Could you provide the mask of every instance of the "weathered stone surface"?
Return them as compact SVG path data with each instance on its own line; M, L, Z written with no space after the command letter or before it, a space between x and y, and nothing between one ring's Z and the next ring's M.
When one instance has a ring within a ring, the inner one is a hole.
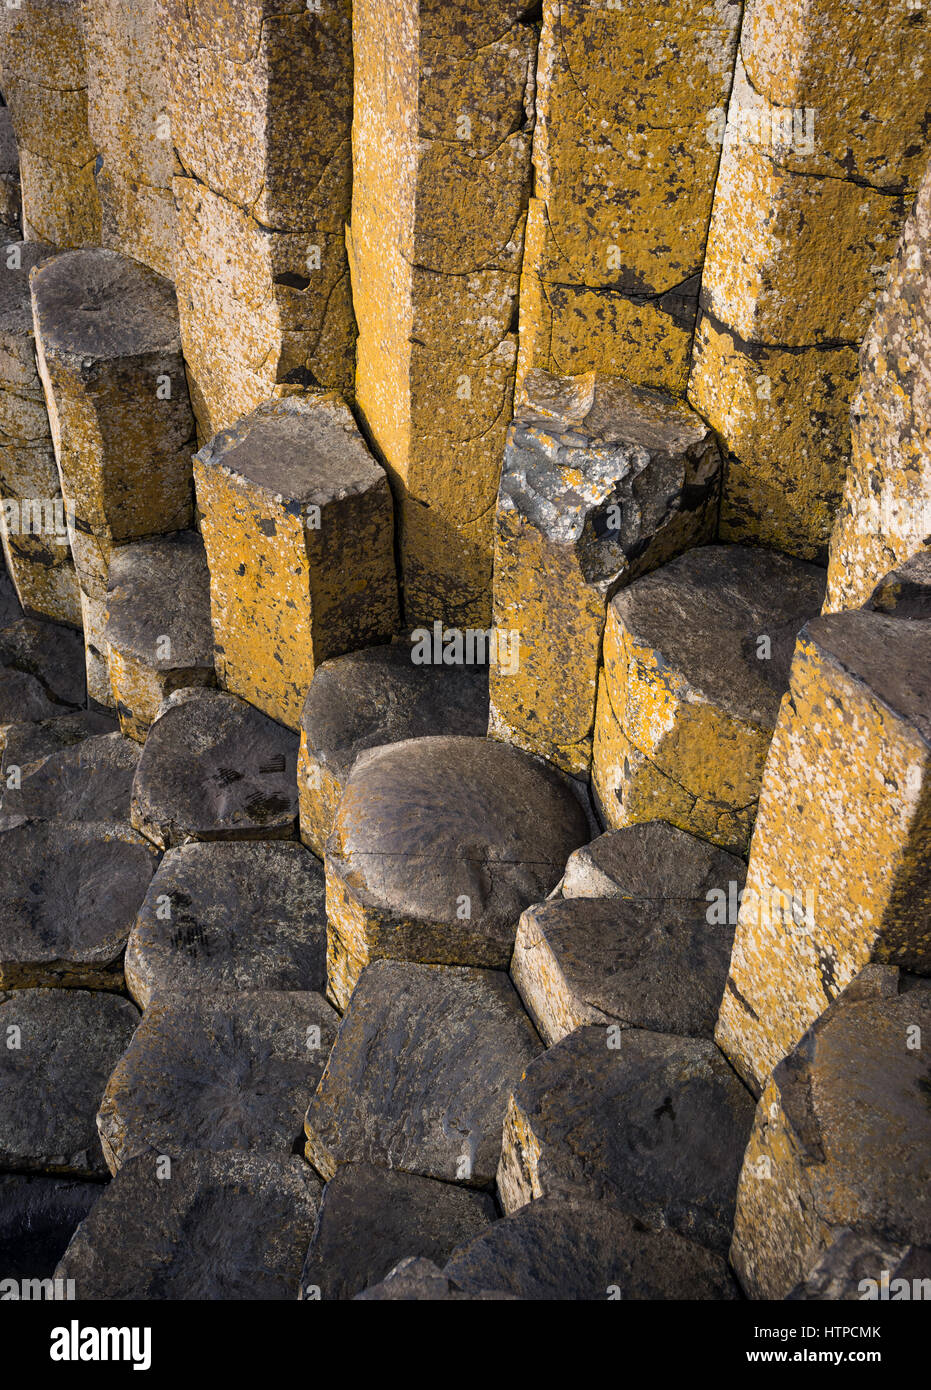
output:
M208 568L203 543L197 532L179 532L171 536L133 543L114 552L109 569L106 630L107 666L123 735L143 742L163 700L177 689L213 685L215 679Z
M96 1301L129 1300L293 1300L300 1276L301 1259L314 1227L321 1184L299 1158L267 1153L190 1151L170 1153L170 1177L165 1176L156 1156L148 1154L127 1161L69 1244L56 1270L56 1277L74 1280L76 1298Z
M239 699L219 691L195 690L174 693L150 728L132 788L132 824L162 849L189 839L210 840L239 839L294 839L297 819L296 769L298 738Z
M82 588L79 592L85 650L85 669L88 703L116 713L109 673L105 633L107 613L106 600L90 597ZM108 561L100 572L106 574L110 565ZM72 532L72 537L76 536L77 532Z
M167 990L151 1001L131 1043L113 1071L100 1104L97 1122L106 1161L114 1174L129 1158L148 1151L157 1154L189 1149L274 1151L284 1157L294 1149L307 1099L317 1084L336 1032L337 1017L319 993L245 990L185 996Z
M860 607L883 575L908 558L931 535L931 444L927 423L931 410L931 310L928 291L931 284L931 170L929 166L889 271L887 286L860 351L859 392L851 409L852 455L843 498L831 539L826 612Z
M372 458L347 407L335 392L267 403L210 442L195 458L195 478L208 562L218 681L288 727L296 729L315 667L326 658L389 638L399 623L391 496L384 470Z
M609 831L573 852L567 862L561 886L563 898L626 898L654 907L676 906L706 909L709 904L720 903L722 893L726 899L736 898L744 887L746 867L740 859L663 821L653 821Z
M507 976L495 971L415 965L382 960L367 967L352 997L322 1079L308 1109L305 1122L307 1159L329 1180L342 1164L365 1162L477 1187L491 1187L501 1147L501 1127L509 1095L528 1064L541 1050L541 1044Z
M931 989L927 981L910 980L893 967L870 966L831 1004L791 1054L779 1063L763 1090L741 1173L731 1261L751 1298L783 1298L803 1280L843 1227L870 1230L884 1244L929 1246L931 1236L931 1122L927 1101L927 1065L920 1038L931 1026Z
M511 1096L504 1129L497 1193L507 1213L538 1197L580 1196L610 1203L656 1228L670 1227L723 1255L730 1241L738 1174L753 1120L753 1100L711 1042L634 1029L618 1032L606 1027L583 1026L532 1063Z
M550 1046L585 1024L610 1023L691 1037L712 1038L728 973L735 924L709 924L706 902L692 905L692 911L674 902L642 903L614 899L556 899L527 909L520 918L510 970L511 977L544 1041Z
M46 821L115 822L129 830L130 798L140 751L136 744L115 733L91 736L78 743L51 753L22 775L20 787L4 787L2 805L5 813Z
M726 992L716 1038L742 1075L757 1088L861 967L873 960L925 973L931 968L931 794L929 787L931 680L931 630L924 624L866 611L815 618L801 632L767 765Z
M786 1296L789 1301L849 1301L926 1298L931 1294L931 1248L898 1245L871 1234L862 1234L842 1226L806 1278Z
M640 1300L677 1299L729 1300L739 1296L723 1259L671 1230L650 1230L640 1220L598 1201L542 1198L498 1222L452 1255L442 1272L451 1283L471 1296L483 1289L499 1291L524 1300Z
M42 822L8 830L3 840L6 869L0 884L0 989L53 986L123 989L122 957L129 931L157 863L157 855L145 839L119 826Z
M18 150L9 110L5 105L0 110L0 224L11 229L19 227L21 216L21 200Z
M42 720L72 713L85 703L83 645L80 635L61 625L22 618L0 631L0 724L31 720Z
M545 0L536 81L535 198L531 200L522 277L519 378L531 367L573 372L602 371L682 394L685 388L701 268L720 152L714 133L730 91L741 17L740 7L725 0L681 4L656 11L626 0L599 7L582 0Z
M871 610L904 618L923 620L931 619L931 545L915 554L884 576L876 586L865 606Z
M322 859L341 796L357 756L368 749L409 739L440 735L484 736L488 722L488 667L450 666L414 663L417 646L402 641L333 658L317 667L302 711L298 780L301 838Z
M810 565L759 548L713 546L694 549L615 595L609 608L596 721L593 783L607 824L621 826L659 818L737 852L745 851L755 815L763 766L788 674L796 634L806 618L819 610L823 594L823 572Z
M27 240L45 240L63 247L94 245L100 240L100 209L93 178L95 155L87 124L87 88L81 3L76 0L32 0L17 6L4 6L0 12L0 43L3 53L3 90L19 146L24 234Z
M2 1253L2 1278L51 1278L76 1228L87 1215L104 1190L102 1184L39 1176L1 1175L0 1180L0 1249Z
M0 631L23 617L23 612L15 588L8 572L5 557L0 556L0 612Z
M512 1299L510 1294L483 1291L475 1295L466 1294L459 1290L431 1260L416 1257L409 1257L403 1260L390 1271L383 1281L356 1295L354 1301L482 1301L489 1300L502 1301Z
M50 754L82 742L92 736L116 732L116 723L108 714L92 710L82 710L53 718L30 722L16 722L0 726L0 740L3 744L0 780L5 784L13 768L19 768L20 773L34 770L35 766Z
M238 989L324 991L326 980L326 928L324 875L320 864L301 846L289 843L190 843L169 851L158 868L142 904L127 947L126 978L132 996L143 1009L159 991L172 990L185 994Z
M523 400L508 431L496 520L493 622L497 629L520 634L520 660L516 670L497 664L490 673L492 735L549 758L572 775L589 772L599 661L607 604L618 588L690 546L712 540L716 520L720 457L713 433L690 408L670 397L603 376L558 377L533 369L524 379Z
M324 1189L318 1223L308 1250L301 1277L302 1299L348 1299L386 1277L405 1252L417 1251L419 1256L442 1265L457 1246L470 1241L497 1219L492 1196L411 1174L363 1163L341 1166Z
M0 993L0 1028L6 1044L0 1051L0 1164L7 1168L94 1177L104 1176L107 1170L93 1120L108 1076L129 1042L140 1016L132 1003L108 993L52 989L31 989Z
M329 995L343 1008L365 963L381 957L441 964L507 967L521 910L555 887L568 854L588 837L585 813L573 793L551 768L515 748L489 740L443 736L405 741L366 752L357 759L340 804L326 856Z
M515 314L530 166L533 66L537 31L526 20L526 0L453 8L406 0L401 9L382 0L364 0L354 6L354 133L352 219L348 244L354 303L359 326L356 383L357 400L389 470L399 508L399 540L406 622L487 626L490 613L494 507L516 364Z

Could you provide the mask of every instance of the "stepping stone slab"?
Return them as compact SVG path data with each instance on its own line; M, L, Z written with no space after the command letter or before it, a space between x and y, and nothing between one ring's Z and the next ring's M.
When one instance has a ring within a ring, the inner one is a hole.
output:
M415 663L412 658L415 648L404 641L344 655L321 664L316 670L301 715L301 740L298 773L301 839L322 859L341 796L357 756L367 749L431 735L485 736L488 723L488 670L483 667L451 667Z
M348 1299L384 1278L398 1262L404 1252L418 1251L419 1255L442 1264L457 1246L471 1240L497 1219L497 1210L490 1194L473 1191L431 1179L368 1164L347 1164L339 1169L324 1190L317 1227L306 1256L301 1281L301 1299Z
M83 640L80 634L62 625L21 618L0 632L0 724L46 719L71 713L84 705L86 696L84 668Z
M107 1168L95 1126L95 1117L109 1074L129 1044L140 1015L130 1001L107 993L42 988L0 993L0 1166L26 1171L68 1174L86 1178L106 1176Z
M538 1059L514 1088L505 1122L497 1191L505 1211L511 1213L535 1197L570 1195L605 1201L656 1228L668 1227L724 1255L730 1242L738 1175L753 1119L754 1101L711 1042L636 1029L623 1031L589 1025L574 1032Z
M84 989L123 989L123 954L128 934L157 864L159 855L143 837L119 825L50 822L33 822L8 831L3 841L6 869L0 881L0 988L72 986Z
M754 821L766 754L772 737L798 631L822 607L825 573L814 566L755 546L706 546L690 551L620 591L611 601L605 633L596 722L592 781L604 819L613 828L659 818L737 853L745 853Z
M110 680L123 734L143 743L162 701L177 689L213 685L215 681L208 573L203 543L197 532L181 532L175 535L137 542L116 550L110 563L105 636Z
M22 779L20 787L6 788L3 793L3 809L5 813L40 820L122 823L129 829L130 798L140 753L138 745L116 733L93 736L51 754L40 762Z
M301 845L282 842L191 843L168 851L150 884L128 942L125 973L131 995L143 1009L159 991L175 990L184 994L241 989L324 991L326 979L325 881L321 864Z
M6 782L10 771L15 767L21 774L34 770L34 766L52 753L79 743L95 735L118 732L117 722L108 714L92 710L82 710L50 719L12 723L0 728L0 739L3 745L0 780Z
M100 1104L98 1127L107 1162L114 1174L126 1160L141 1152L170 1153L181 1149L293 1151L308 1098L319 1081L339 1020L321 995L308 992L244 991L185 997L167 992L152 1001L130 1046L113 1071Z
M356 1295L354 1301L502 1301L511 1300L513 1296L508 1294L484 1291L476 1294L466 1294L453 1285L439 1267L430 1260L417 1257L408 1257L395 1266L383 1281Z
M574 1199L542 1198L499 1221L453 1253L442 1271L452 1285L471 1295L481 1290L497 1290L525 1300L732 1300L740 1296L723 1258L669 1229L652 1230L635 1217L599 1202Z
M620 899L555 899L526 910L520 919L510 970L511 977L544 1041L550 1046L585 1024L617 1022L620 1026L712 1039L728 972L735 925L710 925L701 902L690 912L676 901L653 903Z
M366 968L342 1022L334 1049L306 1115L307 1158L328 1181L342 1164L365 1162L477 1187L492 1186L501 1146L501 1127L509 1095L530 1062L543 1048L509 980L501 972L417 965L382 960Z
M0 1182L0 1291L5 1279L50 1279L76 1229L106 1189L102 1183L38 1176L2 1175Z
M284 1154L190 1151L157 1158L149 1153L129 1160L116 1176L66 1249L55 1274L74 1281L76 1298L98 1301L125 1300L294 1300L299 1283L302 1257L312 1234L319 1204L320 1182L301 1159Z
M931 1029L931 983L887 966L868 965L804 1035L793 1052L777 1065L760 1099L740 1178L731 1262L745 1290L752 1298L783 1298L807 1276L842 1227L870 1231L884 1244L931 1246L931 1109L928 1096L927 1038Z
M328 969L330 996L344 1008L364 964L377 957L503 968L509 963L519 917L524 908L546 896L558 882L569 853L590 837L587 819L581 805L560 774L520 750L492 740L447 736L410 740L364 753L357 761L346 786L327 853Z
M738 906L746 875L746 866L742 860L699 838L662 821L652 821L609 831L573 852L567 862L560 890L564 898L624 898L656 905L701 906L712 902L720 903L722 894L729 907Z
M163 849L187 840L294 839L298 814L296 772L298 738L239 699L221 692L204 691L172 697L149 731L132 787L132 825Z
M872 1232L860 1233L848 1228L839 1228L831 1243L803 1282L799 1284L786 1296L789 1301L866 1301L927 1298L931 1292L931 1247L903 1246L879 1238Z

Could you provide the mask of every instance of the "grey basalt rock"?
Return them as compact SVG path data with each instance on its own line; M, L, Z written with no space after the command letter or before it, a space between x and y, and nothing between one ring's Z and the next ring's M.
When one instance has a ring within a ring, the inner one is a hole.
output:
M337 1017L322 997L312 992L244 991L184 996L167 991L150 1004L129 1048L114 1069L100 1104L98 1127L107 1163L114 1174L132 1156L150 1150L163 1154L185 1149L272 1151L284 1155L292 1152L300 1132L302 1114L320 1076L336 1031Z
M121 990L123 986L123 954L129 931L157 863L158 855L145 839L123 826L48 821L30 823L8 831L3 840L5 871L0 881L0 989L64 986Z
M143 1009L159 991L176 990L186 994L238 989L323 991L326 983L326 925L324 876L318 861L301 845L285 842L191 843L168 851L149 886L128 942L125 966L129 992Z
M0 109L0 223L11 228L18 224L21 214L21 200L18 150L8 107Z
M922 620L931 619L931 546L926 546L887 574L879 581L865 605L869 609L903 618Z
M514 1296L504 1293L482 1291L475 1294L466 1294L450 1281L440 1268L432 1260L411 1256L399 1262L385 1277L381 1282L356 1295L354 1301L510 1301Z
M308 1109L305 1124L307 1158L325 1178L331 1179L341 1164L366 1162L477 1187L491 1187L500 1152L501 1127L509 1096L528 1064L543 1048L507 976L495 971L418 965L382 960L366 968L354 993L321 1081Z
M80 1222L85 1218L105 1189L103 1183L41 1176L0 1175L0 1279L52 1278L59 1261Z
M870 1231L859 1232L847 1227L841 1227L805 1279L786 1296L788 1301L900 1301L931 1298L931 1250L928 1246L898 1245Z
M753 1119L754 1101L712 1042L634 1029L612 1032L611 1027L586 1026L575 1031L531 1064L511 1095L504 1130L497 1191L505 1211L511 1213L536 1197L573 1196L605 1201L656 1228L669 1227L723 1255L730 1244L738 1177Z
M385 1278L402 1257L412 1252L441 1265L457 1246L471 1240L496 1220L497 1212L491 1195L370 1164L347 1164L339 1168L324 1190L318 1222L305 1259L301 1280L301 1297L305 1300L349 1299Z
M159 1156L146 1154L127 1161L72 1239L57 1268L55 1277L74 1280L75 1298L97 1301L128 1300L293 1300L299 1282L302 1257L313 1231L319 1202L320 1182L300 1159L283 1154L184 1150Z
M720 848L663 821L651 821L609 831L574 852L568 859L560 890L565 898L624 898L646 903L692 905L696 910L717 899L717 894L738 894L744 887L746 867L742 860Z
M358 651L322 663L316 670L301 715L301 743L298 773L302 840L322 858L341 797L356 758L367 749L416 738L442 734L484 736L488 721L488 667L452 667L412 662L413 646L405 641Z
M298 807L296 781L297 737L241 700L223 692L206 690L174 692L149 730L132 789L132 824L162 849L189 839L290 839L295 837Z
M80 743L91 736L118 732L118 726L112 715L94 710L82 710L48 719L10 723L0 730L0 739L3 745L0 780L7 782L7 772L15 766L22 773L35 770L36 765L53 753Z
M63 625L22 618L0 632L0 724L43 719L71 713L84 705L86 696L83 644L80 634Z
M95 1125L95 1115L109 1075L129 1043L140 1016L130 1001L108 993L42 988L0 993L0 1035L6 1044L0 1049L0 1166L8 1169L91 1178L106 1177L107 1169Z
M637 1218L603 1203L579 1199L541 1198L500 1221L454 1252L442 1271L452 1285L470 1295L482 1290L496 1290L524 1300L622 1301L645 1300L732 1300L740 1294L723 1258L669 1229L652 1230Z
M78 743L49 754L24 775L18 788L3 789L3 810L5 814L20 815L31 819L122 823L128 827L131 791L140 753L138 745L116 733L91 736Z

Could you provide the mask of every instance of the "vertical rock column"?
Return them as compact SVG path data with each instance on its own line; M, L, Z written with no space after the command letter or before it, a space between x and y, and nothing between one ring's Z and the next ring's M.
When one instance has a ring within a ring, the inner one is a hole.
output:
M187 0L158 0L161 22L169 42L170 111L173 140L184 174L173 181L178 217L177 287L182 336L201 442L248 414L266 398L317 385L349 392L352 385L354 329L344 236L350 201L352 76L350 0L322 0L311 6L299 0L243 0L236 4L189 5Z
M26 240L44 240L65 248L100 242L100 209L94 181L95 152L89 135L87 117L87 89L81 0L22 0L18 6L0 5L0 54L4 92L19 147L23 212L23 232Z
M489 622L494 512L516 365L516 302L530 174L530 107L536 28L523 21L527 0L469 1L453 6L434 0L360 1L354 7L355 100L353 134L353 192L350 261L358 334L357 401L389 470L398 503L402 576L407 619L412 624L442 620L458 626Z
M848 408L856 384L857 354L927 156L931 52L931 30L909 0L893 0L883 7L796 3L776 7L765 0L749 0L741 37L741 54L731 98L702 283L702 316L696 337L688 399L723 436L729 451L721 513L721 539L761 542L806 559L824 560L849 456Z
M531 366L566 374L596 370L685 394L701 269L720 150L716 121L727 105L735 62L742 7L738 0L686 0L669 7L643 4L643 0L544 0L537 82L537 126L534 137L535 195L530 204L521 291L519 381Z

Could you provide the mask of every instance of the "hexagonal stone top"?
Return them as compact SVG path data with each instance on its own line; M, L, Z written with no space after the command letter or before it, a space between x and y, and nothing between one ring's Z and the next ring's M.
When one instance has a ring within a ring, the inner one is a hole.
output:
M131 655L153 669L213 667L213 632L210 619L209 576L203 542L197 532L191 531L139 541L113 551L108 580L106 639L123 653ZM159 645L159 638L169 636L171 647L163 652Z
M173 284L147 267L116 252L99 248L67 251L36 269L31 279L36 328L43 352L96 360L180 352L181 346L176 296Z
M606 898L615 897L650 902L656 901L707 902L709 893L728 892L733 882L738 893L744 888L747 867L742 860L712 844L662 821L649 821L607 832L574 852L567 862L562 885L562 897Z

